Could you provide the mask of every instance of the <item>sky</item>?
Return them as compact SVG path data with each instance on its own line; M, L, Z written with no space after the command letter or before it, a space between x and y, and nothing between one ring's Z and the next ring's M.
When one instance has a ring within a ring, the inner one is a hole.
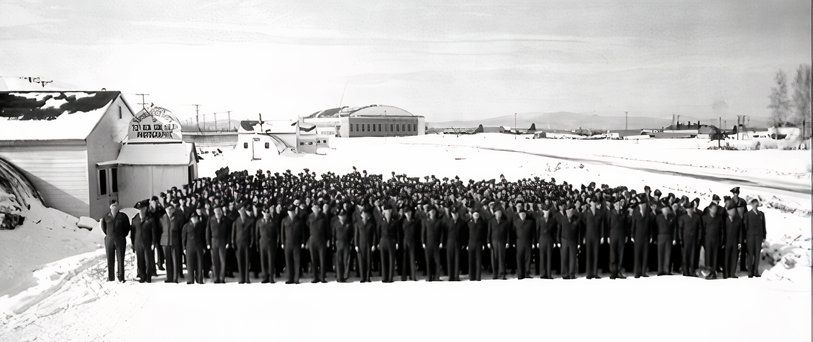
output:
M201 114L232 112L232 118L290 118L341 105L389 104L427 117L427 121L485 118L515 113L568 111L604 115L633 115L669 117L673 114L698 117L733 116L739 114L767 116L768 95L777 69L792 73L799 64L811 62L811 2L806 0L660 1L522 1L488 0L443 1L437 0L384 1L366 0L317 1L305 0L255 1L117 1L3 0L0 4L0 77L40 76L59 88L120 90L133 107L141 101L136 93L148 93L147 101L170 109L183 120L191 116L199 103Z

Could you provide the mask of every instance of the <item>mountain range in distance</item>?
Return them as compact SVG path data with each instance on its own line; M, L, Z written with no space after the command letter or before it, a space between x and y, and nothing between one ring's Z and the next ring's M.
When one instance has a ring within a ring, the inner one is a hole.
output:
M516 127L523 129L530 127L532 123L539 129L572 130L580 128L591 129L603 129L616 130L625 129L625 117L571 112L549 112L545 113L517 113L516 118ZM479 125L488 126L500 126L515 127L514 115L505 115L490 118L467 120L458 120L439 122L429 122L428 126L434 128L475 128ZM630 115L626 120L628 129L660 129L673 123L671 116L663 117L639 116ZM680 122L685 124L688 120L694 124L699 120L703 124L718 126L719 118L700 118L681 115ZM748 126L764 128L768 126L767 118L751 117ZM737 115L731 115L723 118L723 126L730 128L736 124Z

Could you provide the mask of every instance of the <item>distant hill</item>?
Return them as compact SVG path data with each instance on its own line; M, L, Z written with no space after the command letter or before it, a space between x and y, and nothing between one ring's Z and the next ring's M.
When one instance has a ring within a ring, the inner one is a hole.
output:
M518 113L516 119L516 126L520 128L527 128L534 123L539 130L548 129L570 130L579 128L600 129L625 129L625 116L600 115L568 112L551 112L549 113ZM503 126L514 127L514 114L477 120L460 120L440 122L429 122L429 126L435 128L473 128L481 124L485 126ZM671 116L663 117L635 116L628 116L628 129L661 128L671 124ZM681 122L691 121L695 122L699 120L705 124L717 125L717 118L700 119L689 116L680 116ZM751 118L751 126L766 127L768 119L758 118ZM726 126L732 127L736 121L736 117L728 119Z

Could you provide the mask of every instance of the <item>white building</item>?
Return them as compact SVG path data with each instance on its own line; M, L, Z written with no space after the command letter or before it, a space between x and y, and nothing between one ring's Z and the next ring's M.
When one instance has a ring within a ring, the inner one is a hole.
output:
M330 135L318 134L315 125L301 123L298 127L296 121L278 120L266 120L262 122L254 120L241 121L238 131L237 143L233 149L247 159L258 160L287 152L308 153L319 153L319 149L327 149L330 145Z
M383 105L371 105L362 107L349 107L333 108L317 112L303 118L304 122L316 125L317 133L342 137L375 137L398 136L412 136L425 134L425 118L411 113L398 107Z
M2 91L0 95L0 157L21 170L38 191L46 204L75 216L100 217L106 212L111 199L117 198L118 188L118 171L115 166L96 166L100 162L116 159L134 113L118 91L28 91L16 92Z

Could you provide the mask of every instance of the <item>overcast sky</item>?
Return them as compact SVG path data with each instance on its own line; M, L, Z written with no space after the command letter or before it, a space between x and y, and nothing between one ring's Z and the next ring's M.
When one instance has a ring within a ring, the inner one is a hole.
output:
M5 0L0 3L0 77L39 76L71 88L122 90L132 105L140 101L133 93L150 93L148 101L164 106L183 117L194 111L193 103L200 103L202 113L232 110L234 117L292 117L339 105L390 104L427 117L428 121L489 117L514 113L568 111L615 115L632 114L669 117L672 113L695 116L747 114L766 117L769 92L774 73L781 68L791 73L799 64L811 61L811 9L809 0L657 1L445 1L435 0L383 1L361 0L333 1L184 1L178 5L165 1L123 1Z

